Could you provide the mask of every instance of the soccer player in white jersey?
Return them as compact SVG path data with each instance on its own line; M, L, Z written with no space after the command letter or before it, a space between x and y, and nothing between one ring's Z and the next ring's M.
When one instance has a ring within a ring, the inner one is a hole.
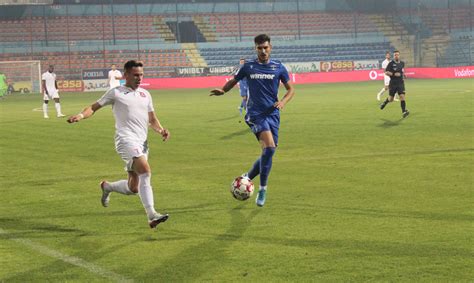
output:
M384 71L384 86L377 95L377 100L380 101L383 94L383 93L389 89L390 79L390 77L385 74L385 70L391 60L391 55L390 51L387 51L385 55L385 59L382 63L382 68ZM397 101L399 100L395 97L394 100Z
M120 180L114 182L102 181L100 185L102 192L101 203L106 208L109 204L110 194L114 192L126 195L133 195L138 194L145 209L150 227L154 228L160 223L168 220L168 214L161 214L155 211L153 193L151 185L151 170L148 161L148 147L147 142L148 126L162 136L164 142L170 137L169 131L163 127L155 114L150 93L146 90L139 87L143 77L143 63L131 60L125 63L124 69L125 85L108 90L98 101L87 107L78 114L70 117L67 122L74 123L90 117L98 110L107 105L111 105L115 119L115 144L116 150L125 163L128 174L128 180Z
M114 64L111 65L111 69L108 73L108 79L109 89L111 89L120 86L120 79L122 79L122 73L118 70L116 69L116 65Z
M51 98L55 101L55 106L58 118L64 117L66 116L62 114L57 83L56 76L54 72L54 66L50 65L47 71L42 74L42 79L43 99L44 103L43 104L43 110L44 118L49 118L48 113L48 103Z

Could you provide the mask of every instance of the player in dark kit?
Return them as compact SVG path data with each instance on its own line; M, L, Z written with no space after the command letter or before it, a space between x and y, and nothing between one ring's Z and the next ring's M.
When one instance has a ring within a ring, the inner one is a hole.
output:
M385 75L390 76L389 93L389 97L380 105L380 109L384 109L388 103L393 101L396 93L398 93L400 100L402 112L402 117L404 118L408 116L410 112L406 108L404 77L405 79L404 70L405 63L400 60L400 51L394 51L394 59L387 66L385 70Z
M280 122L280 111L294 95L294 89L290 81L288 72L285 66L279 61L270 59L270 55L272 48L269 35L262 34L254 37L255 48L257 52L257 59L246 61L240 68L232 79L227 82L222 89L216 89L212 90L210 95L222 95L234 87L237 83L245 78L248 84L248 89L247 112L245 118L246 122L259 141L262 147L262 152L260 156L249 171L245 174L248 178L252 179L260 174L260 186L256 201L257 206L263 206L266 199L267 180L272 166L272 160L278 141L278 133ZM281 81L287 91L281 100L278 99L278 90Z

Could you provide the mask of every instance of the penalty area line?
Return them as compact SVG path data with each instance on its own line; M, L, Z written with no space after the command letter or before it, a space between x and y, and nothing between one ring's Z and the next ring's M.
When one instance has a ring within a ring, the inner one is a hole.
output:
M133 280L127 278L121 275L111 271L105 269L99 266L92 263L86 261L78 257L68 255L47 247L43 245L39 244L27 239L15 238L10 238L10 240L20 244L42 254L84 269L90 272L109 279L116 282L133 282ZM10 235L9 232L0 228L0 235Z

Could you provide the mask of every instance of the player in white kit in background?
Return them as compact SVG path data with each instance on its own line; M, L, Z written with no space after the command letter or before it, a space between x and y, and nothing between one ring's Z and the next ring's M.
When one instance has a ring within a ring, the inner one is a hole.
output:
M116 65L114 64L111 65L111 69L108 73L108 81L109 89L111 89L120 86L120 79L122 79L122 73L118 70L116 69Z
M42 79L43 99L44 103L43 104L43 110L44 118L49 118L48 113L48 104L50 99L53 99L55 102L55 106L58 118L64 117L66 116L62 114L57 83L56 76L54 72L54 66L50 65L47 71L42 74Z
M98 101L87 107L78 114L70 117L67 122L74 123L90 117L98 110L107 105L112 105L115 122L115 144L116 150L125 163L128 174L128 180L121 180L113 182L102 181L100 185L102 192L101 202L104 207L109 206L110 194L114 192L126 195L133 195L138 194L145 209L150 227L154 228L160 223L168 220L168 214L161 214L155 211L153 192L151 185L151 170L148 161L148 151L147 138L149 125L156 132L161 135L165 142L170 136L169 131L163 127L155 114L150 93L146 90L139 87L143 77L143 64L134 60L129 60L124 67L125 85L108 90Z
M391 59L391 55L390 51L387 51L385 55L385 59L382 63L382 68L384 71L384 86L381 90L377 95L377 100L380 101L382 96L384 92L388 90L390 82L390 77L386 75L385 74L385 70L388 64L390 63ZM396 95L394 99L396 101L398 101L398 99Z

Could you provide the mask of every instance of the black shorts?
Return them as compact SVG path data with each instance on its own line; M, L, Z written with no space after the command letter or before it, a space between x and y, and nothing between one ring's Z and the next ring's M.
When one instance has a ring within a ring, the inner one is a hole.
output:
M389 87L389 95L394 97L397 92L399 95L404 95L405 93L405 88L404 83L397 83L395 84L390 84Z

